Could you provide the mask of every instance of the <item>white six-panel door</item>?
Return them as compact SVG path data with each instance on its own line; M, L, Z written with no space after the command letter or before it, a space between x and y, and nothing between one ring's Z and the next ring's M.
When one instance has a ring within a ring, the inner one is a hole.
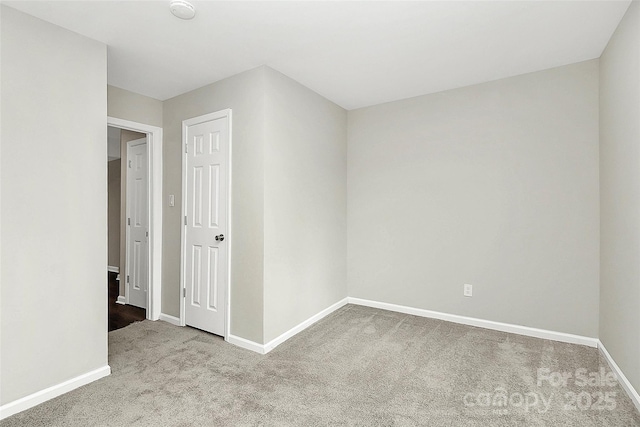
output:
M228 191L229 169L229 137L230 121L228 115L214 114L185 121L183 125L185 143L184 184L183 204L185 212L183 258L184 310L186 324L225 337L228 278L229 237L228 232L228 210L229 196Z
M127 248L126 271L127 303L142 308L147 308L148 276L147 272L148 252L148 210L147 183L148 179L147 160L147 147L146 138L127 142Z

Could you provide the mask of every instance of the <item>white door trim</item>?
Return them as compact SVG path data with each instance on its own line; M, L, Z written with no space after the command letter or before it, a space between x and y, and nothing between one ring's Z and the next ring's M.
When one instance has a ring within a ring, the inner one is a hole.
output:
M148 273L149 291L147 297L147 320L159 320L161 307L162 247L162 128L136 122L111 117L107 117L107 125L133 131L147 134L148 186L148 220L149 228Z
M232 273L231 266L233 233L232 226L232 154L232 109L227 109L211 113L182 121L182 180L181 243L180 282L180 325L185 327L185 300L184 296L185 288L185 269L184 262L186 254L185 244L186 244L185 234L186 228L184 220L186 214L186 197L185 199L187 181L186 178L186 142L187 127L201 123L226 117L228 121L229 136L228 163L228 184L227 192L228 196L227 211L227 246L228 250L227 281L226 279L227 288L225 305L226 309L224 335L225 341L230 334L231 304L231 283Z

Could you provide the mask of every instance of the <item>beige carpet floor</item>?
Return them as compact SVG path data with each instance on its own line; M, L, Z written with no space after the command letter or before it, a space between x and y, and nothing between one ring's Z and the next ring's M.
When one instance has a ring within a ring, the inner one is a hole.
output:
M176 327L163 322L143 321L109 333L109 359L112 375L0 422L0 426L324 426L332 425L385 426L640 426L640 415L619 385L611 383L606 362L596 349L498 332L358 306L347 305L263 356L228 344L220 338L194 329Z

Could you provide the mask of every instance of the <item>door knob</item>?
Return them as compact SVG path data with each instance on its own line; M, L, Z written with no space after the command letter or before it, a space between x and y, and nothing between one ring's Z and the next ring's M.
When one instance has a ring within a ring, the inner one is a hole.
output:
M224 239L224 235L222 234L215 236L215 240L218 241L223 241Z

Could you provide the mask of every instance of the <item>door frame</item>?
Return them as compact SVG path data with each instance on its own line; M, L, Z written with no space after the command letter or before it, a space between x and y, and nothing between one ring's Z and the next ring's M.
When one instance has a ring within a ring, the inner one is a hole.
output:
M225 238L227 242L228 258L227 256L226 299L224 302L226 309L225 318L224 335L225 341L230 334L231 304L231 279L232 275L231 266L233 233L232 230L232 153L232 109L225 109L219 111L195 117L182 121L182 188L181 235L180 283L180 326L186 326L185 309L185 294L186 288L185 277L186 271L185 267L186 247L186 226L183 220L187 214L187 205L185 196L187 193L186 164L187 128L197 124L217 119L226 118L228 122L228 150L227 209L227 230Z
M148 218L149 232L147 269L148 285L146 318L150 320L159 320L161 312L162 252L162 128L132 121L107 116L107 126L143 133L147 135L147 164L148 168L147 185ZM126 260L128 254L124 254Z

